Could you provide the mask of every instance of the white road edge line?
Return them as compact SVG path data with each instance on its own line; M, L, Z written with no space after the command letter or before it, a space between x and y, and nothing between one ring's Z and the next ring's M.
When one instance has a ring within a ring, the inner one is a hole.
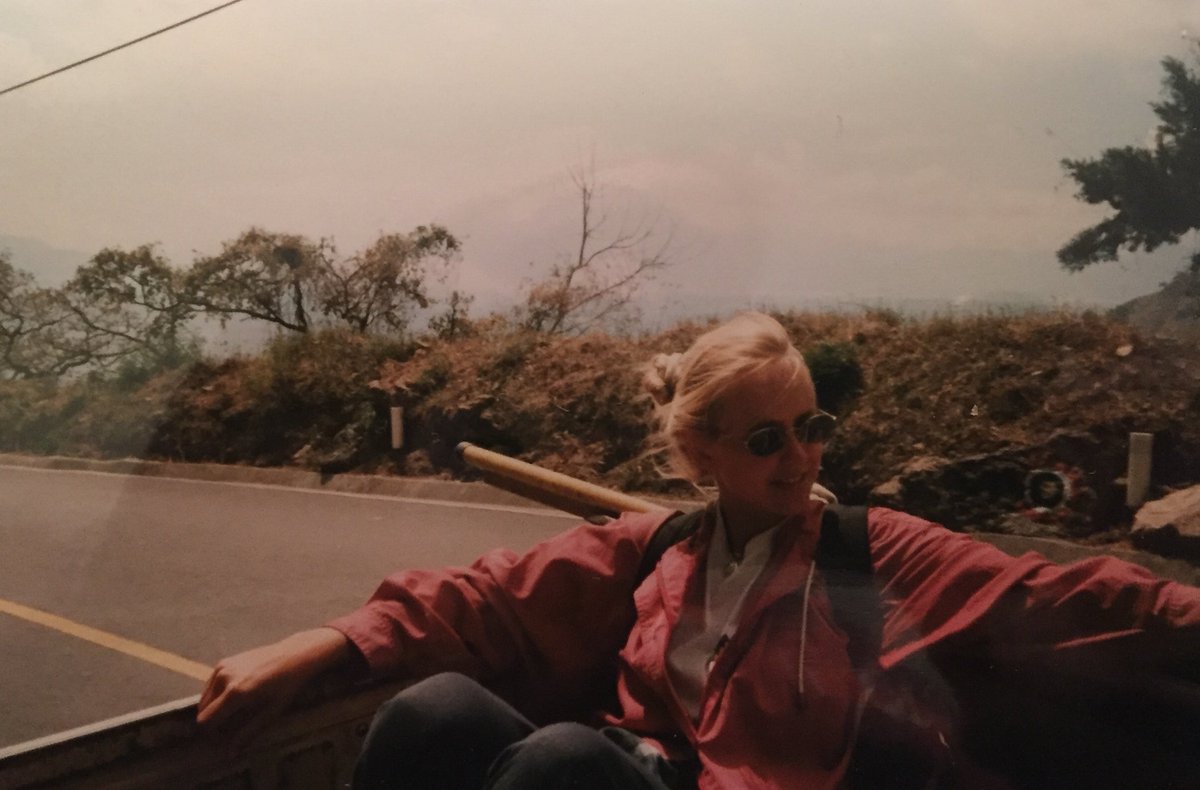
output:
M343 496L363 499L425 505L522 514L582 521L578 516L548 508L527 507L436 499L324 490L268 483L216 480L200 480L192 478L151 475L133 475L93 470L51 469L10 464L0 464L0 469L49 473L93 475L133 479L215 485L230 485L250 488L293 492L317 495Z

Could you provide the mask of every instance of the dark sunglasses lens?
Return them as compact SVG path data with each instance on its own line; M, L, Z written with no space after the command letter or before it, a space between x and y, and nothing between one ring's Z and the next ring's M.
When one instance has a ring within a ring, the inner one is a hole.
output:
M752 455L763 457L771 455L781 449L784 443L783 429L777 426L769 426L750 432L745 441L745 445Z
M819 413L810 416L802 422L796 425L796 433L798 441L805 443L823 443L829 441L833 434L836 426L836 420L831 414Z

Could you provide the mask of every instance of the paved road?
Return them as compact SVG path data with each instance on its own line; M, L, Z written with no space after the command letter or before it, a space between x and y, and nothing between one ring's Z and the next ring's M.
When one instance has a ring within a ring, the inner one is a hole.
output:
M457 504L271 487L0 466L0 605L28 607L209 665L224 655L269 641L348 611L363 601L386 573L398 567L438 566L467 562L487 549L502 545L521 550L569 526L574 517L533 508ZM200 681L20 617L0 613L0 747L86 724L197 693Z

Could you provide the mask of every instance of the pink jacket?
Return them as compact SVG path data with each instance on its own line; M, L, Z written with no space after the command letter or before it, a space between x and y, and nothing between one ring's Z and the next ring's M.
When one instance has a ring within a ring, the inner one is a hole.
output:
M374 675L423 675L455 670L484 681L538 723L566 718L617 724L657 741L669 755L678 755L682 736L701 759L700 788L833 788L846 774L863 692L813 558L821 506L816 503L808 514L784 525L773 559L746 603L737 632L716 656L695 723L682 711L665 672L665 656L670 634L684 606L699 603L710 522L692 538L669 549L651 576L630 595L643 547L666 514L628 514L606 526L582 525L519 555L499 548L464 568L405 571L388 576L363 608L331 623L357 645ZM1155 650L1168 654L1172 629L1200 626L1200 590L1160 579L1137 567L1108 557L1059 567L1032 553L1014 559L992 547L907 514L875 507L868 518L871 555L883 605L883 638L879 663L884 678L914 655L942 650L983 652L985 661L1069 653L1076 648L1130 643L1148 661Z

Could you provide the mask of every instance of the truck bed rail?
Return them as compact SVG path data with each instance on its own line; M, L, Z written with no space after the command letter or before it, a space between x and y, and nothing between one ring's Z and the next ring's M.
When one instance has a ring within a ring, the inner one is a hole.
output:
M228 745L202 736L195 724L198 695L0 750L0 789L47 788L78 790L85 788L211 790L325 790L346 787L368 726L378 706L405 685L394 682L359 687L349 692L329 689L295 710L260 735L244 753L233 753Z

